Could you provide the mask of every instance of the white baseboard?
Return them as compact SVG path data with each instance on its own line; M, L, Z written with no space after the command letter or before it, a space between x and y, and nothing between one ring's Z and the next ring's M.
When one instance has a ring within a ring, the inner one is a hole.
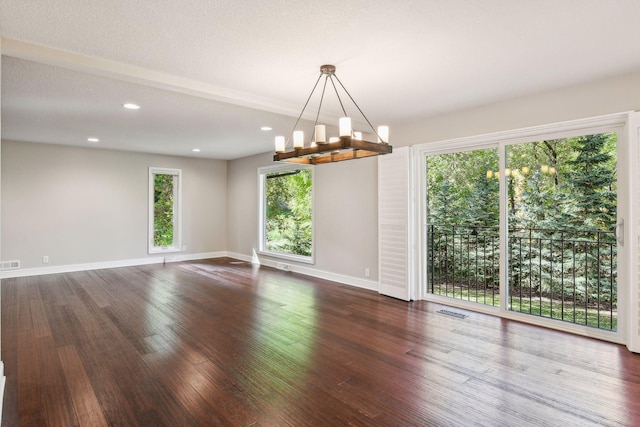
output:
M228 252L227 251L226 256L242 261L251 262L253 261L252 256L247 255L233 252Z
M190 254L166 256L165 261L166 263L188 261L199 260L212 258L216 258L227 257L228 255L226 251L220 251L216 252L200 253L194 254Z
M32 276L61 273L124 267L185 261L197 260L211 258L217 258L227 256L227 251L215 252L191 254L176 254L152 256L145 258L111 261L54 266L22 269L10 270L0 272L0 279L7 278Z
M297 264L293 264L289 261L276 260L265 257L259 257L259 264L279 269L282 265L286 265L286 271L295 272L309 276L332 281L369 290L378 291L378 282L368 279L362 279L350 276L339 274L317 269L310 267ZM226 256L244 261L253 262L253 256L238 253L228 252Z
M309 276L332 281L374 291L378 291L378 282L330 272L309 267L273 259L224 251L192 254L176 254L152 256L145 258L77 264L10 270L0 272L0 279L7 278L32 276L102 269L177 262L198 260L212 258L228 257L276 268L286 265L287 271L295 272Z

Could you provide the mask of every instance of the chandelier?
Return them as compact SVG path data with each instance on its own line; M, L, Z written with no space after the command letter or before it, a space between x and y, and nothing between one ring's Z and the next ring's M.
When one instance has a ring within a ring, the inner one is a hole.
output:
M303 108L294 125L292 132L293 139L292 150L286 151L290 141L283 136L276 136L274 161L281 161L308 164L320 164L361 158L392 153L392 147L389 143L389 126L379 126L376 130L336 75L334 65L321 65L320 74ZM333 88L342 110L344 117L339 119L339 137L326 138L326 127L322 124L317 124L326 89L329 82ZM323 75L325 77L310 143L306 144L304 140L304 133L296 128ZM350 117L348 117L337 87L337 82L367 123L377 138L377 142L371 142L363 140L362 133L353 131Z

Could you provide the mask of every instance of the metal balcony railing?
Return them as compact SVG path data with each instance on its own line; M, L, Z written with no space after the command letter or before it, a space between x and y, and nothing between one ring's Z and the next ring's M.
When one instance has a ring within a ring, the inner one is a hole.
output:
M616 240L613 232L593 230L568 230L533 228L510 228L508 234L508 251L507 255L508 287L507 301L509 310L610 330L617 330L617 285ZM451 225L429 225L427 231L428 252L427 261L428 275L428 289L430 293L496 306L500 305L500 291L499 282L500 266L499 227L490 227Z

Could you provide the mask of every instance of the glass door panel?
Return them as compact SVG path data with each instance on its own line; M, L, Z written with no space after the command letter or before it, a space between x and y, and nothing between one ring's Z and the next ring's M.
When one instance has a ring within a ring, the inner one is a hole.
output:
M508 310L609 330L617 330L617 247L615 234L616 218L616 133L603 133L561 139L545 140L507 147L505 170L508 226L507 244L508 252Z
M497 148L477 150L426 156L427 170L427 293L495 306L500 304L499 280L500 276L499 225L499 157Z

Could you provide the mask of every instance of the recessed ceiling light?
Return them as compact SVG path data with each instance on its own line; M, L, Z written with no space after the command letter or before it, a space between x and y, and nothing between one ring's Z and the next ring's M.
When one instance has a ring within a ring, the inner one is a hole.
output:
M269 131L272 130L272 127L267 126L263 126L262 128L261 126L261 130L265 131Z
M99 142L99 139L94 137L89 137L91 138L87 138L87 141L90 142Z
M124 106L122 107L129 109L135 110L140 109L140 106L136 104L130 103L126 103L122 105Z
M192 152L198 152L202 151L198 148L194 148L193 150L192 148Z

